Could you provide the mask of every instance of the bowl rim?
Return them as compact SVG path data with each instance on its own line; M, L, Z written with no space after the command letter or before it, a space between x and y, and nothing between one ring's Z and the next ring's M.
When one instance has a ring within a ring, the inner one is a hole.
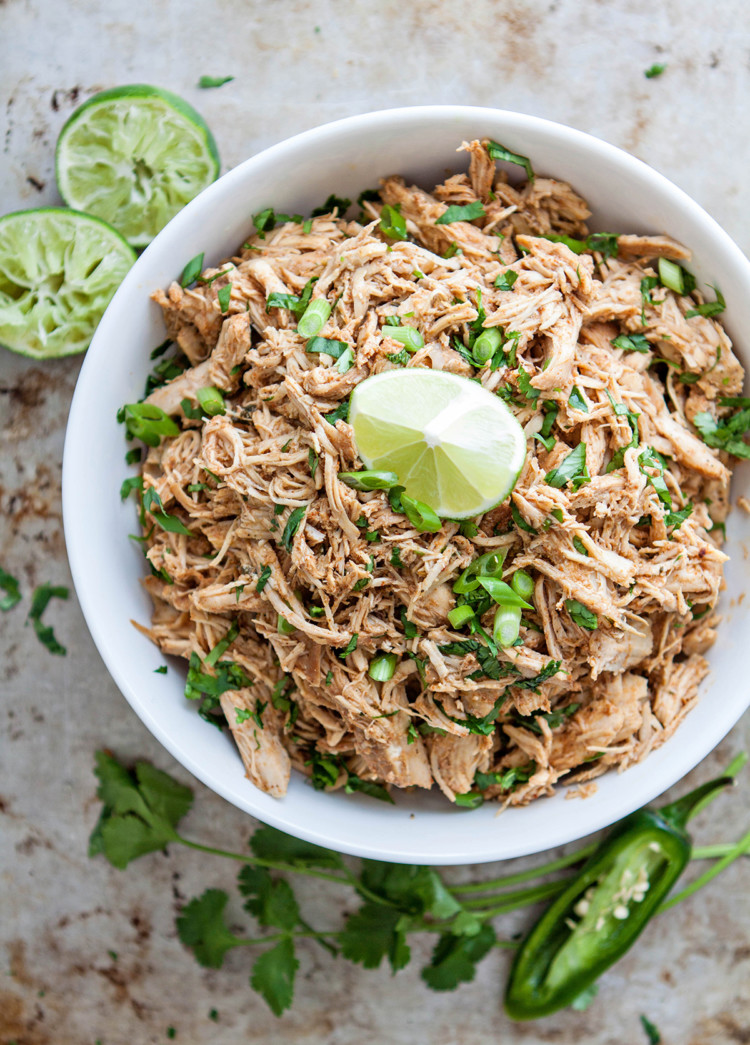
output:
M249 814L296 837L349 854L394 862L411 862L445 865L500 861L543 851L575 841L611 824L658 796L696 766L734 726L750 702L750 692L744 707L739 705L726 718L712 718L711 726L703 731L699 751L686 754L675 747L670 760L631 793L624 787L606 805L579 818L573 831L570 825L549 827L541 844L533 840L498 853L498 842L492 839L468 853L454 853L447 845L442 852L426 854L403 844L396 849L379 838L367 844L351 841L343 830L321 832L314 824L300 823L284 813L284 800L260 811L253 797L263 794L250 784L241 797L214 774L212 763L199 761L181 747L179 737L166 730L146 698L139 694L126 671L120 671L111 634L100 623L96 610L98 595L86 569L86 536L75 509L77 496L76 455L88 424L85 409L94 372L105 347L107 321L133 292L145 293L138 283L141 268L166 242L178 239L199 215L209 213L214 202L267 163L278 161L308 145L355 129L388 130L417 121L439 124L456 117L481 120L491 114L519 132L535 130L615 164L669 195L742 272L742 279L750 291L750 262L727 232L681 188L640 159L602 139L559 122L524 113L491 107L454 105L422 105L371 111L318 125L259 151L217 179L177 214L142 253L118 289L99 324L82 365L70 409L63 453L62 492L64 531L72 578L85 622L106 667L121 693L152 734L183 767L214 792ZM459 816L450 805L445 814Z

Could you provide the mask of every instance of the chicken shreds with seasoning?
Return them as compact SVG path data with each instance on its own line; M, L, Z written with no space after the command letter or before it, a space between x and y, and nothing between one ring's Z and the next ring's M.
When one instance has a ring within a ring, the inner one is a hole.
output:
M311 777L316 787L357 789L387 798L390 788L438 788L451 800L468 793L517 805L551 793L556 782L582 782L643 758L670 736L697 699L714 636L723 562L719 533L728 505L728 455L700 434L729 415L725 398L739 396L744 375L726 333L695 293L678 293L660 280L657 259L688 260L689 252L665 236L588 236L586 203L566 184L543 176L512 185L481 142L464 143L471 165L429 193L391 176L364 197L358 222L332 211L307 221L256 214L256 233L235 256L185 290L177 283L154 295L179 354L160 373L172 377L146 398L177 422L142 464L146 550L153 574L145 582L155 606L149 634L164 652L190 659L186 695L199 698L206 718L226 717L252 783L276 797L286 793L292 766ZM337 477L361 467L345 406L354 387L369 376L399 366L438 368L474 379L505 400L526 432L528 456L510 499L470 523L443 520L439 532L422 532L379 491L357 492ZM496 650L491 640L494 606L480 608L481 628L451 627L455 582L478 555L504 552L504 580L522 568L533 578L533 610L525 610L516 646ZM307 301L326 300L332 309L318 336L343 345L327 354L296 331ZM482 325L502 330L502 349L479 366L471 351ZM424 345L412 354L386 332L395 321L420 331ZM395 654L392 676L380 682L368 675L373 659ZM439 221L449 208L470 206L476 220ZM200 389L219 389L209 405Z

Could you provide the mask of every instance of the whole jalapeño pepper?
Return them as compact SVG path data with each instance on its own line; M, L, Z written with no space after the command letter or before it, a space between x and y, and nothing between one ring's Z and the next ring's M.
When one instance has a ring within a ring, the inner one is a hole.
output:
M629 949L655 913L690 860L692 847L686 825L690 813L711 794L733 782L733 777L723 777L699 787L679 801L656 810L642 809L621 821L606 836L577 875L541 916L520 946L511 969L504 1002L507 1015L516 1020L536 1019L566 1007Z

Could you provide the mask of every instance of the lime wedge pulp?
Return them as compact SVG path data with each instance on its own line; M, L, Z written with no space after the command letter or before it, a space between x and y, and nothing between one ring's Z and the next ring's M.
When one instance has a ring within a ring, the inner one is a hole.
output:
M525 458L526 442L522 428L503 402L474 381L446 372L417 367L387 371L369 378L356 387L351 398L349 418L360 457L368 469L396 472L408 495L430 506L440 517L469 518L488 510L506 498L517 480Z
M56 172L59 192L68 205L108 221L135 247L145 247L178 211L219 175L219 157L214 138L202 117L186 101L162 89L146 85L131 85L100 92L78 108L65 124L57 141Z
M0 218L0 344L24 355L40 358L63 356L85 350L102 315L123 278L135 261L135 252L115 230L96 218L61 208L43 208L9 214Z

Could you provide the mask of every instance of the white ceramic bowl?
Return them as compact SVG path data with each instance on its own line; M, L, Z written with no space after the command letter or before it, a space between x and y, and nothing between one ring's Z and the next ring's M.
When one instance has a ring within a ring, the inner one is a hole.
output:
M563 790L524 809L512 809L499 816L491 803L471 813L451 806L439 793L397 794L395 807L360 795L318 793L296 772L284 800L275 800L248 783L232 739L203 722L183 696L184 662L174 660L166 677L153 672L165 659L130 623L131 618L149 622L151 605L140 584L145 564L138 546L127 538L136 526L134 504L121 502L117 492L125 473L123 428L114 421L118 406L141 396L152 347L165 337L159 309L148 298L153 289L166 286L200 250L211 265L231 254L251 230L250 215L270 205L283 212L307 212L333 192L353 198L383 176L398 172L428 188L467 163L455 150L462 140L489 136L530 157L536 170L571 182L593 207L593 230L669 233L692 249L698 280L718 284L727 299L726 323L743 357L742 334L750 329L750 264L729 237L694 201L647 165L608 144L573 129L523 114L471 107L433 106L385 111L349 118L302 133L248 160L214 183L172 220L134 265L103 317L82 369L71 410L64 453L63 499L66 542L78 597L92 636L114 680L143 722L177 760L208 786L245 811L289 833L344 852L399 862L454 864L497 860L541 851L575 839L611 823L660 794L696 765L723 737L747 707L750 690L747 667L748 610L736 598L750 587L750 564L746 552L750 517L734 511L728 526L730 561L722 604L725 618L710 656L711 670L699 703L672 738L644 762L622 773L603 776L593 798L566 802ZM750 467L742 466L736 471L733 493L750 493Z

